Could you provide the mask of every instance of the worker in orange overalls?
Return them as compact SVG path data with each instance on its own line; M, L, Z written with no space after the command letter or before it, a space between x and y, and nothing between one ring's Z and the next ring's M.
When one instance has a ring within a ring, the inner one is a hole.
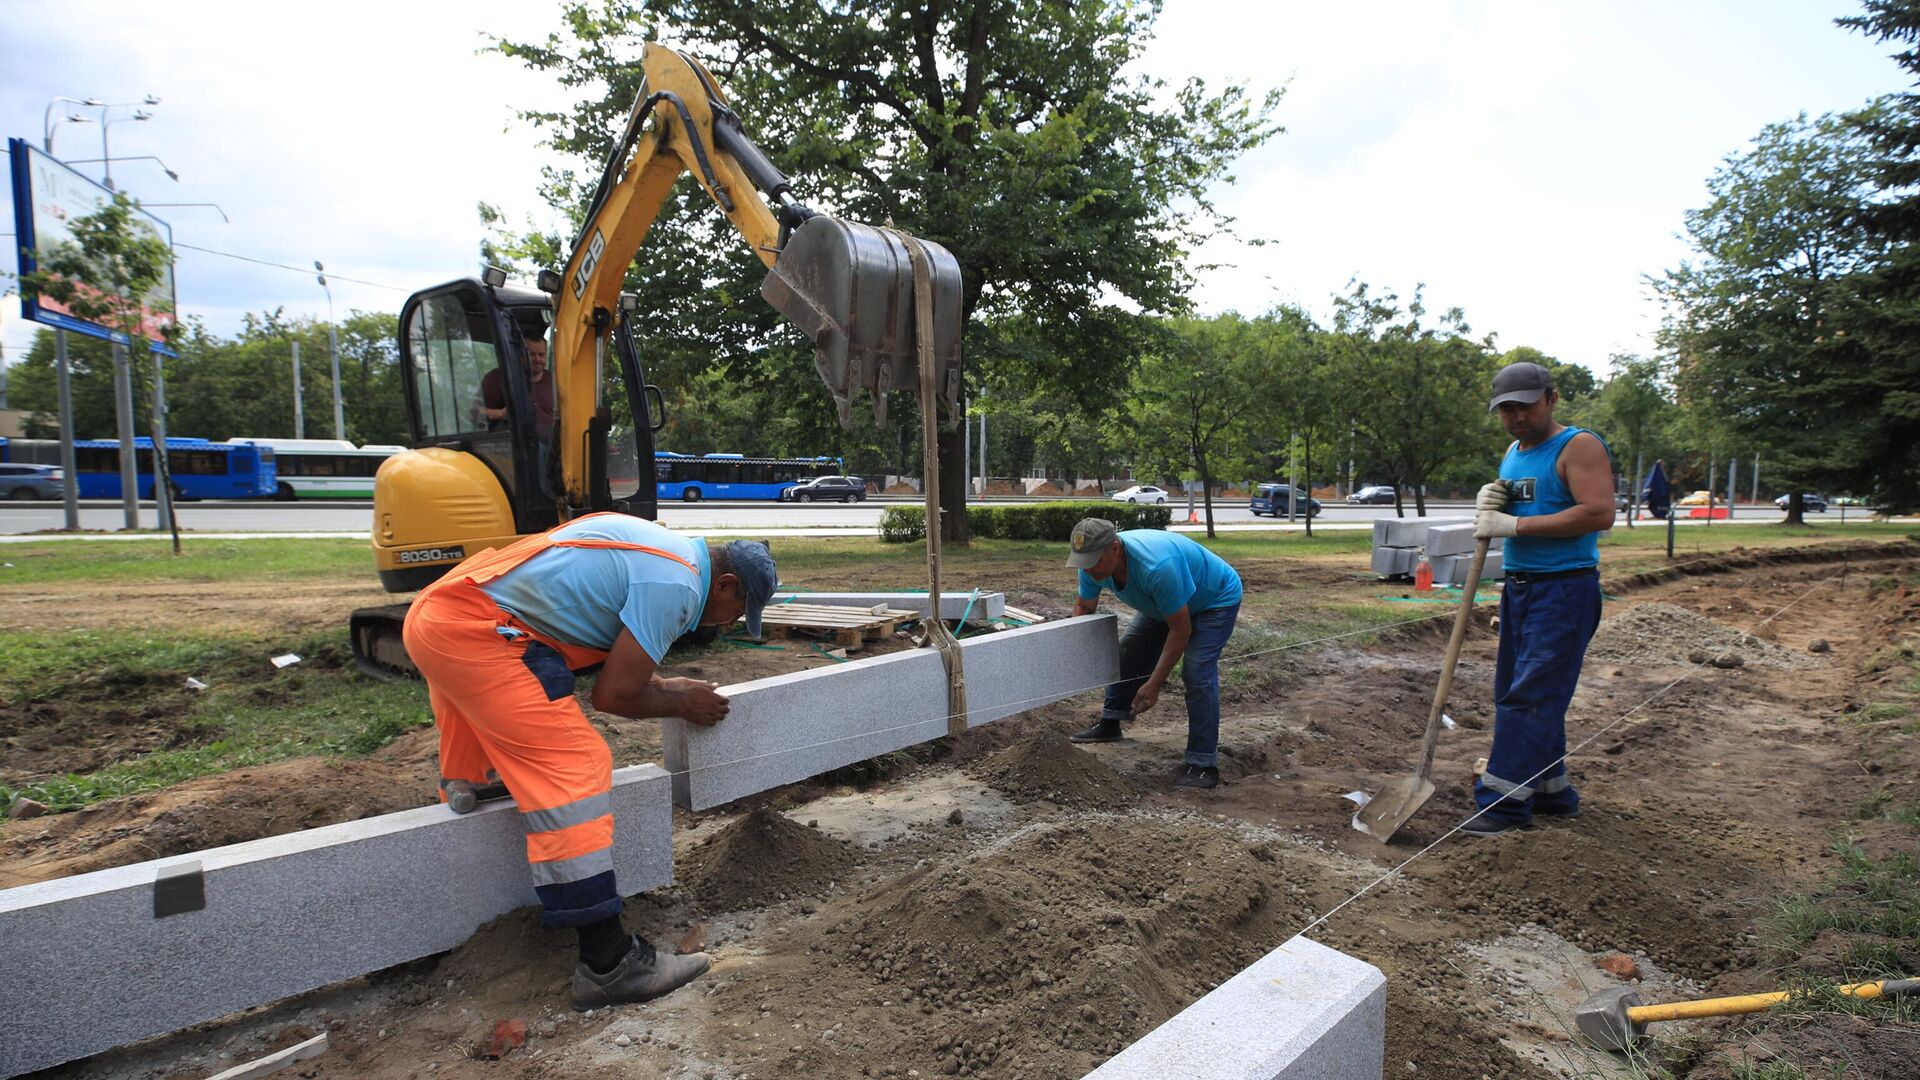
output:
M761 611L776 589L777 569L766 544L752 540L711 545L642 519L601 512L470 558L421 593L406 616L404 638L409 655L425 678L439 731L443 797L448 783L485 784L493 771L517 803L527 835L527 855L546 926L577 928L580 952L570 992L576 1011L658 997L694 979L710 966L706 954L660 955L643 939L625 932L612 862L611 753L574 696L575 672L603 662L591 694L594 709L628 717L676 717L711 726L727 714L728 701L706 680L661 677L656 671L674 640L700 626L725 626L744 616L750 633L759 636Z

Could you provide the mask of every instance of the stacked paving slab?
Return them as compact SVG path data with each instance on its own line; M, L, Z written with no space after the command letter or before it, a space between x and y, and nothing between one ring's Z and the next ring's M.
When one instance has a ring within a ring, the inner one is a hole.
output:
M1423 549L1432 565L1435 585L1464 585L1475 544L1471 520L1459 518L1376 519L1373 530L1372 570L1385 578L1411 577ZM1501 550L1496 546L1489 552L1482 576L1484 582L1496 581L1504 576Z

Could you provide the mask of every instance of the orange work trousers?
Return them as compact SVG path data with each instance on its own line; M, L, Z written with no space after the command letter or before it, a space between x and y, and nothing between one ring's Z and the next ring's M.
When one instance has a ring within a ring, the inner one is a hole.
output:
M428 682L431 709L439 732L442 787L453 779L485 784L492 769L517 803L526 833L526 855L547 926L582 926L619 913L624 905L615 882L612 856L611 751L576 702L573 670L604 661L604 653L546 639L506 612L473 582L451 575L416 598L404 624L407 653Z

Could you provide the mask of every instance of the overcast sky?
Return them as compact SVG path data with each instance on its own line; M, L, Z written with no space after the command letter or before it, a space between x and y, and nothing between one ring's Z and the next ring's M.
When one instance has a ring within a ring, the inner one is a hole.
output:
M1677 234L1715 166L1771 121L1852 107L1903 85L1886 49L1830 22L1859 8L1846 0L1617 0L1607 3L1418 0L1348 4L1253 0L1170 0L1141 69L1173 82L1191 76L1289 88L1277 115L1289 130L1243 161L1214 197L1263 248L1221 242L1201 254L1224 267L1203 277L1196 300L1205 312L1298 303L1322 314L1351 277L1406 294L1424 281L1430 308L1463 307L1474 330L1605 371L1609 354L1649 350L1655 317L1643 280L1684 256ZM8 0L7 32L0 39L0 133L41 144L46 106L59 96L131 103L150 93L163 99L144 123L109 109L114 181L146 203L218 203L218 207L154 208L173 225L176 243L304 269L322 259L333 279L333 310L396 310L408 292L476 270L480 199L503 206L514 220L552 220L535 193L543 152L515 110L564 104L565 91L482 48L485 32L523 38L546 33L559 6L534 0L293 5ZM328 300L312 275L181 248L177 275L180 310L230 334L249 310L325 317ZM56 124L55 155L66 160L101 157L100 109L81 109L91 122ZM10 360L22 355L32 333L12 297L0 306L0 339ZM13 233L10 190L0 231ZM746 117L755 131L779 118Z

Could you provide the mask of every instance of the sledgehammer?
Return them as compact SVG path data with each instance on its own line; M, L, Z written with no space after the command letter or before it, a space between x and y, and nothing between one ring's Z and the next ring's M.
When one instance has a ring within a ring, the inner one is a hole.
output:
M1621 1051L1631 1049L1644 1039L1646 1025L1653 1022L1744 1014L1763 1010L1791 999L1795 994L1784 991L1654 1005L1642 1005L1633 987L1614 987L1589 996L1575 1011L1576 1028L1593 1044L1604 1050ZM1836 987L1838 993L1864 999L1920 992L1920 978L1855 983Z
M480 802L507 797L509 793L504 783L496 782L478 785L462 780L447 781L445 796L447 806L456 814L467 814L474 810Z

